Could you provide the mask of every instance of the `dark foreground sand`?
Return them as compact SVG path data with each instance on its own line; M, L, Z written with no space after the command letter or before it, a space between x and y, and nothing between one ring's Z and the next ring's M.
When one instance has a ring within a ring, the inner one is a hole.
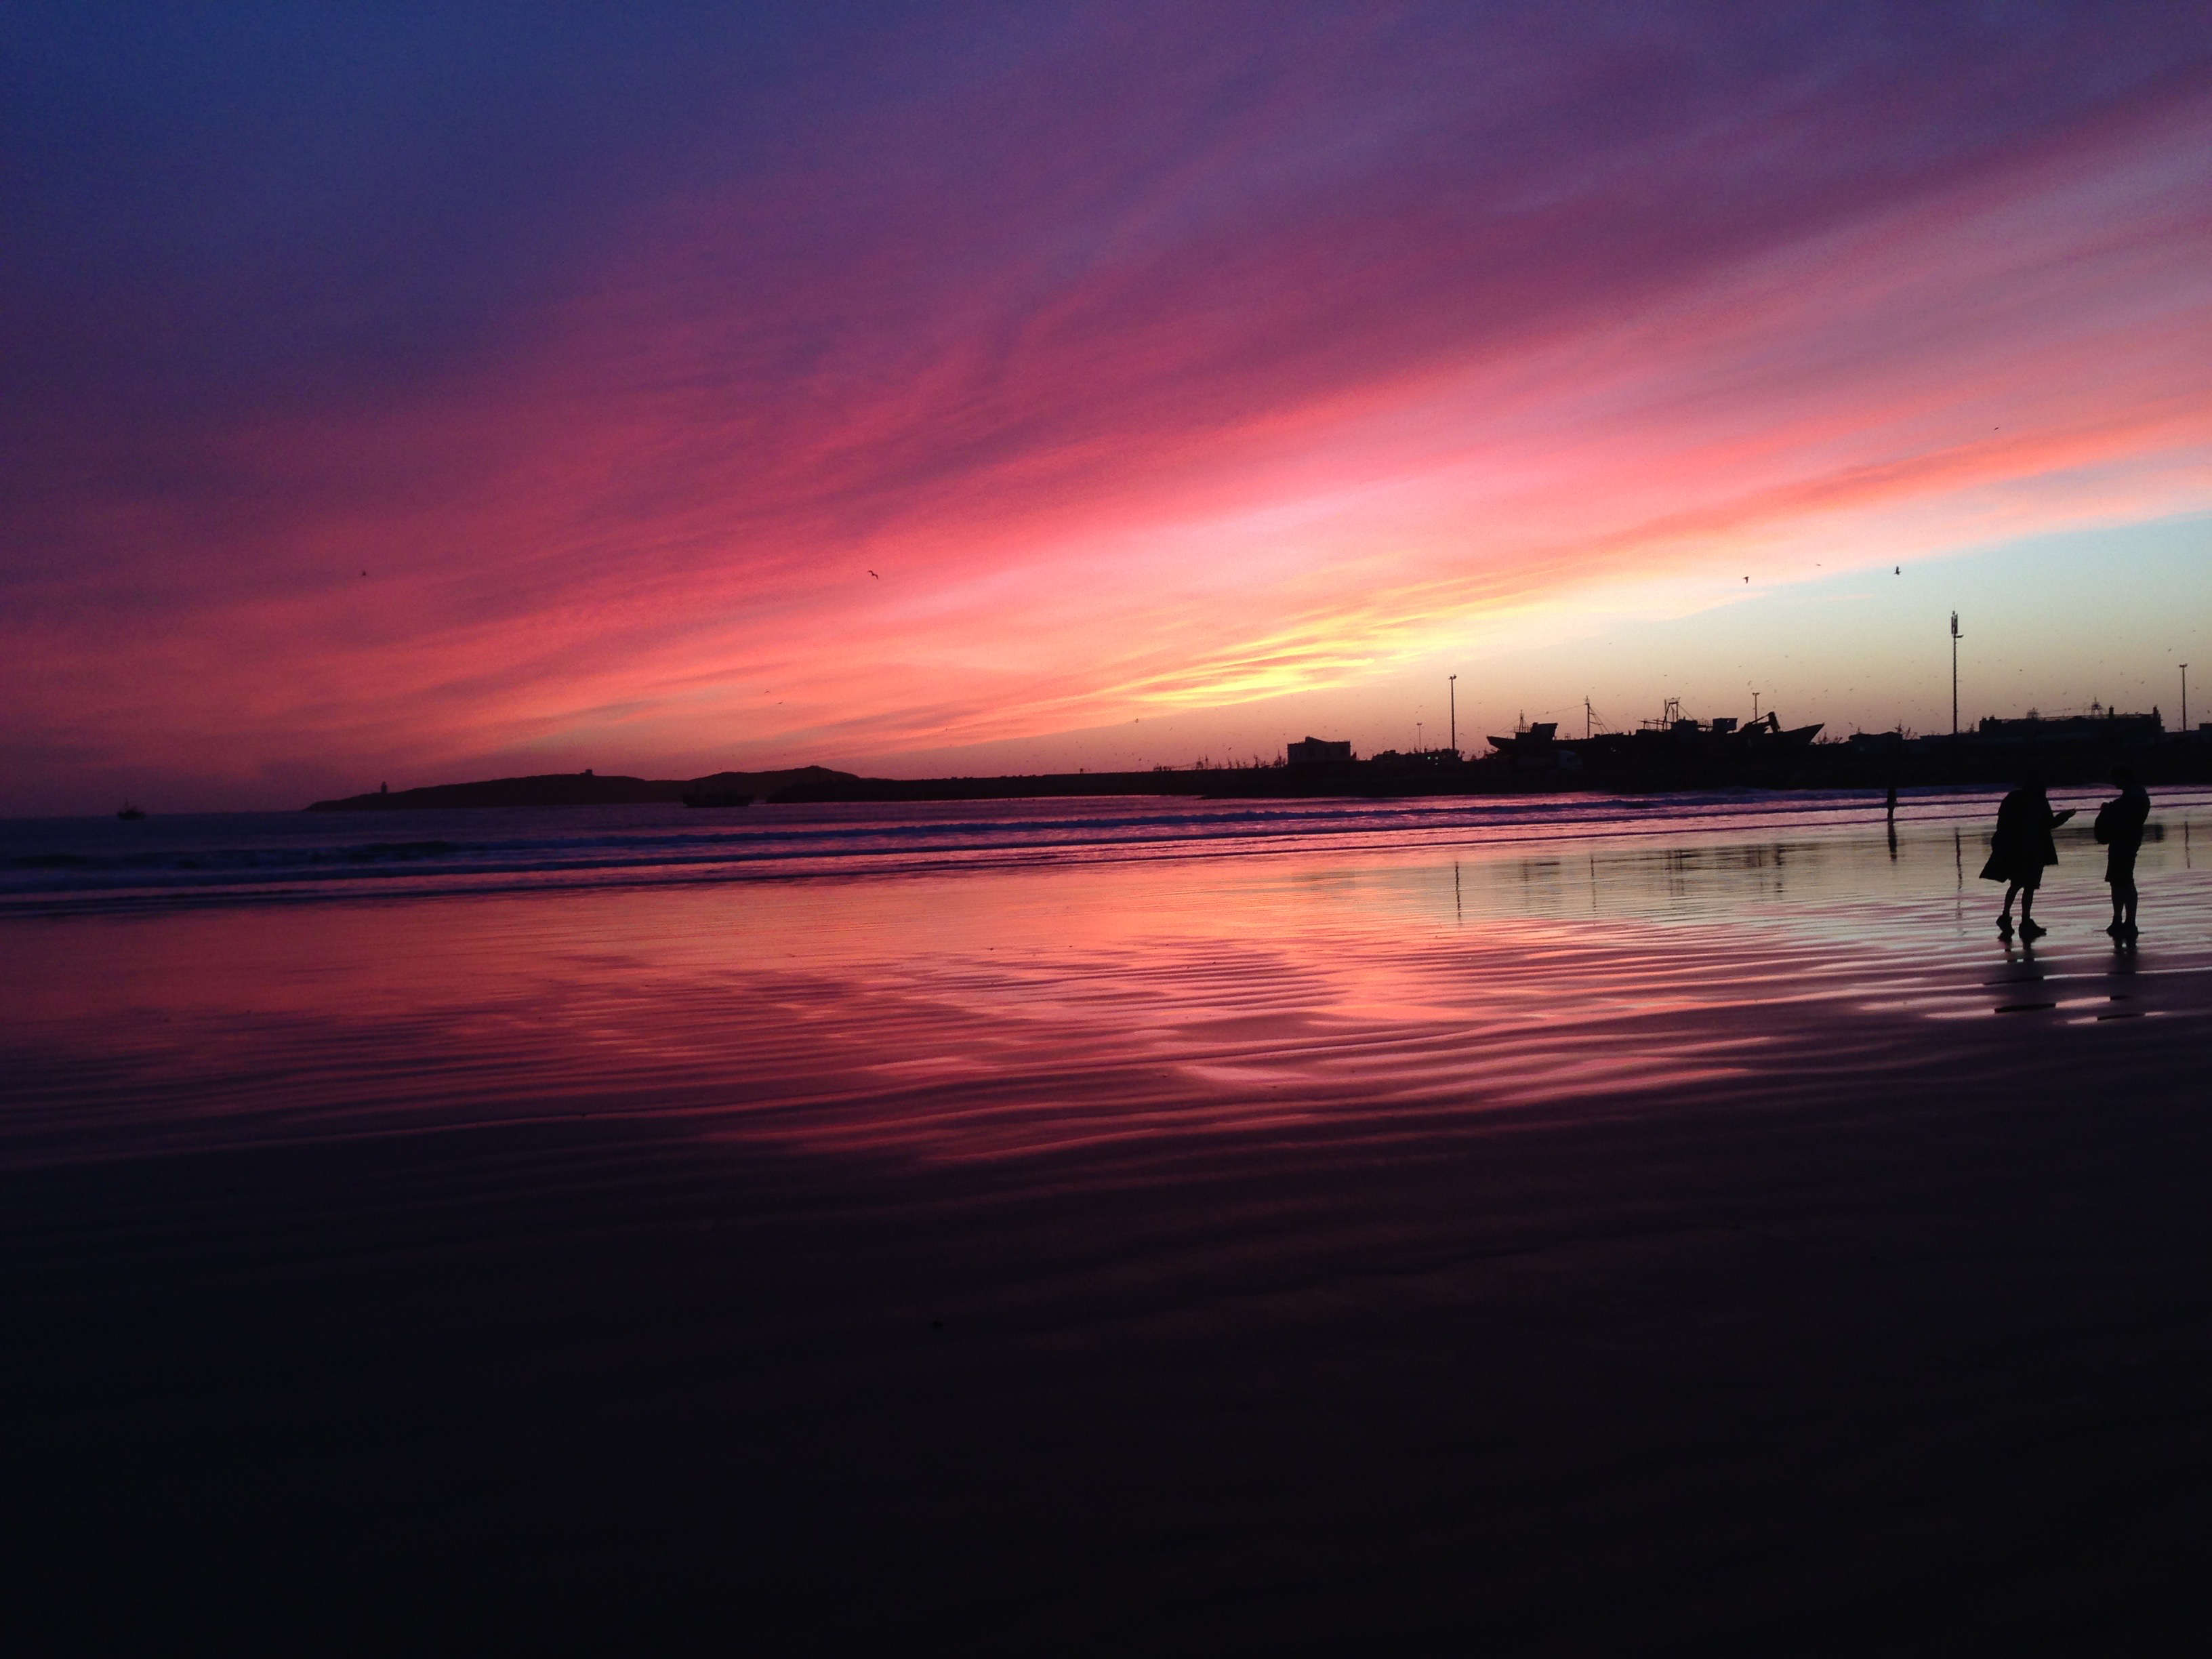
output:
M982 915L924 889L750 904L744 951L714 916L679 951L666 901L631 896L44 923L27 952L48 994L9 1030L11 1168L2 1174L10 1646L535 1650L1330 1653L2140 1650L2204 1629L2212 1555L2212 963L2193 875L2169 877L2166 943L2121 957L2094 935L2094 890L2046 904L2063 930L2032 959L1987 939L1979 892L1953 902L1949 839L1871 913L1778 889L1763 863L1684 876L1685 916L1528 900L1559 872L1306 871L1306 900L1237 906L1228 888L1026 887ZM937 922L927 949L884 943L917 903ZM119 966L101 993L55 990L103 956Z

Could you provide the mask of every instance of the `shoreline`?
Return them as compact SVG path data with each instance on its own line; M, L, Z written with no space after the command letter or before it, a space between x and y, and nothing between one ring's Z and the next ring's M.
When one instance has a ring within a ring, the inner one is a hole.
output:
M1686 852L1737 843L1775 858L1814 854L1863 836L1911 863L1940 853L1948 873L1971 843L1978 861L1999 792L1968 786L1911 793L1886 817L1881 796L1863 792L1729 792L1605 797L1588 793L1373 799L1213 801L1165 797L771 805L743 812L701 814L653 802L546 814L424 811L398 817L283 813L181 817L123 825L104 819L15 821L0 828L0 918L137 913L214 906L647 890L743 887L1170 863L1282 867L1318 856L1399 862L1434 859L1604 861L1679 842ZM2212 791L2161 789L2146 837L2154 848L2172 834L2179 863L2190 862L2190 825L2212 806ZM2058 833L2069 866L2100 859L2084 817ZM2060 790L2057 799L2089 806L2094 799Z

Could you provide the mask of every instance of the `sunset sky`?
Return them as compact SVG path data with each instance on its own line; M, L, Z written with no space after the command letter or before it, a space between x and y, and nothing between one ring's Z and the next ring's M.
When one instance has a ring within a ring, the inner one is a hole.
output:
M2212 717L2212 11L2200 5L1150 5L623 8L10 7L0 60L0 813L296 805L319 794L581 767L662 776L811 762L882 774L1117 767L1264 754L1309 732L1373 749L1443 741L1453 672L1462 748L1527 715L1631 726L1672 694L1703 717L1777 706L1790 723L1948 728L1948 614L1962 613L1965 715L2178 704L2178 664L2192 661L2191 720Z

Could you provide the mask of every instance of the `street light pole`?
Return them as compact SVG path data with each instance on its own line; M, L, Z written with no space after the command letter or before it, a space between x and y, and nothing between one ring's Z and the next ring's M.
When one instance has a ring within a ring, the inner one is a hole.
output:
M2181 710L2180 730L2185 736L2188 732L2186 676L2189 665L2185 662L2179 665L2181 678Z
M1958 614L1954 611L1950 614L1949 629L1952 646L1952 735L1955 738L1959 733L1958 648L1960 634Z
M1455 689L1456 673L1448 677L1448 693L1450 712L1450 739L1452 750L1456 759L1458 754L1456 741L1455 711Z

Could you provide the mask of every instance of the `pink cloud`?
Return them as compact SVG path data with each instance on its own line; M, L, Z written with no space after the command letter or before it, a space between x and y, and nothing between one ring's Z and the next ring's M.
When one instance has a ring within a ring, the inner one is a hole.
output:
M2212 139L2212 100L2163 88L2008 143L1886 156L1881 112L1832 87L1765 88L1771 108L1679 120L1618 47L1565 63L1512 41L1496 111L1378 98L1366 123L1311 119L1342 88L1294 64L1221 106L1218 67L1187 74L1121 40L1097 76L1035 64L958 101L889 100L796 145L789 164L647 199L488 356L416 390L179 425L149 416L108 444L57 437L17 521L42 556L11 585L0 679L23 730L88 768L161 765L246 783L263 763L414 776L586 757L653 771L809 759L896 766L901 752L1114 724L1144 712L1358 681L1457 628L1603 586L1798 544L1875 562L1905 536L1932 550L2014 531L2204 510L2212 226L2197 166ZM984 153L986 177L950 176L946 162ZM1877 152L1856 169L1827 154L1856 142Z

